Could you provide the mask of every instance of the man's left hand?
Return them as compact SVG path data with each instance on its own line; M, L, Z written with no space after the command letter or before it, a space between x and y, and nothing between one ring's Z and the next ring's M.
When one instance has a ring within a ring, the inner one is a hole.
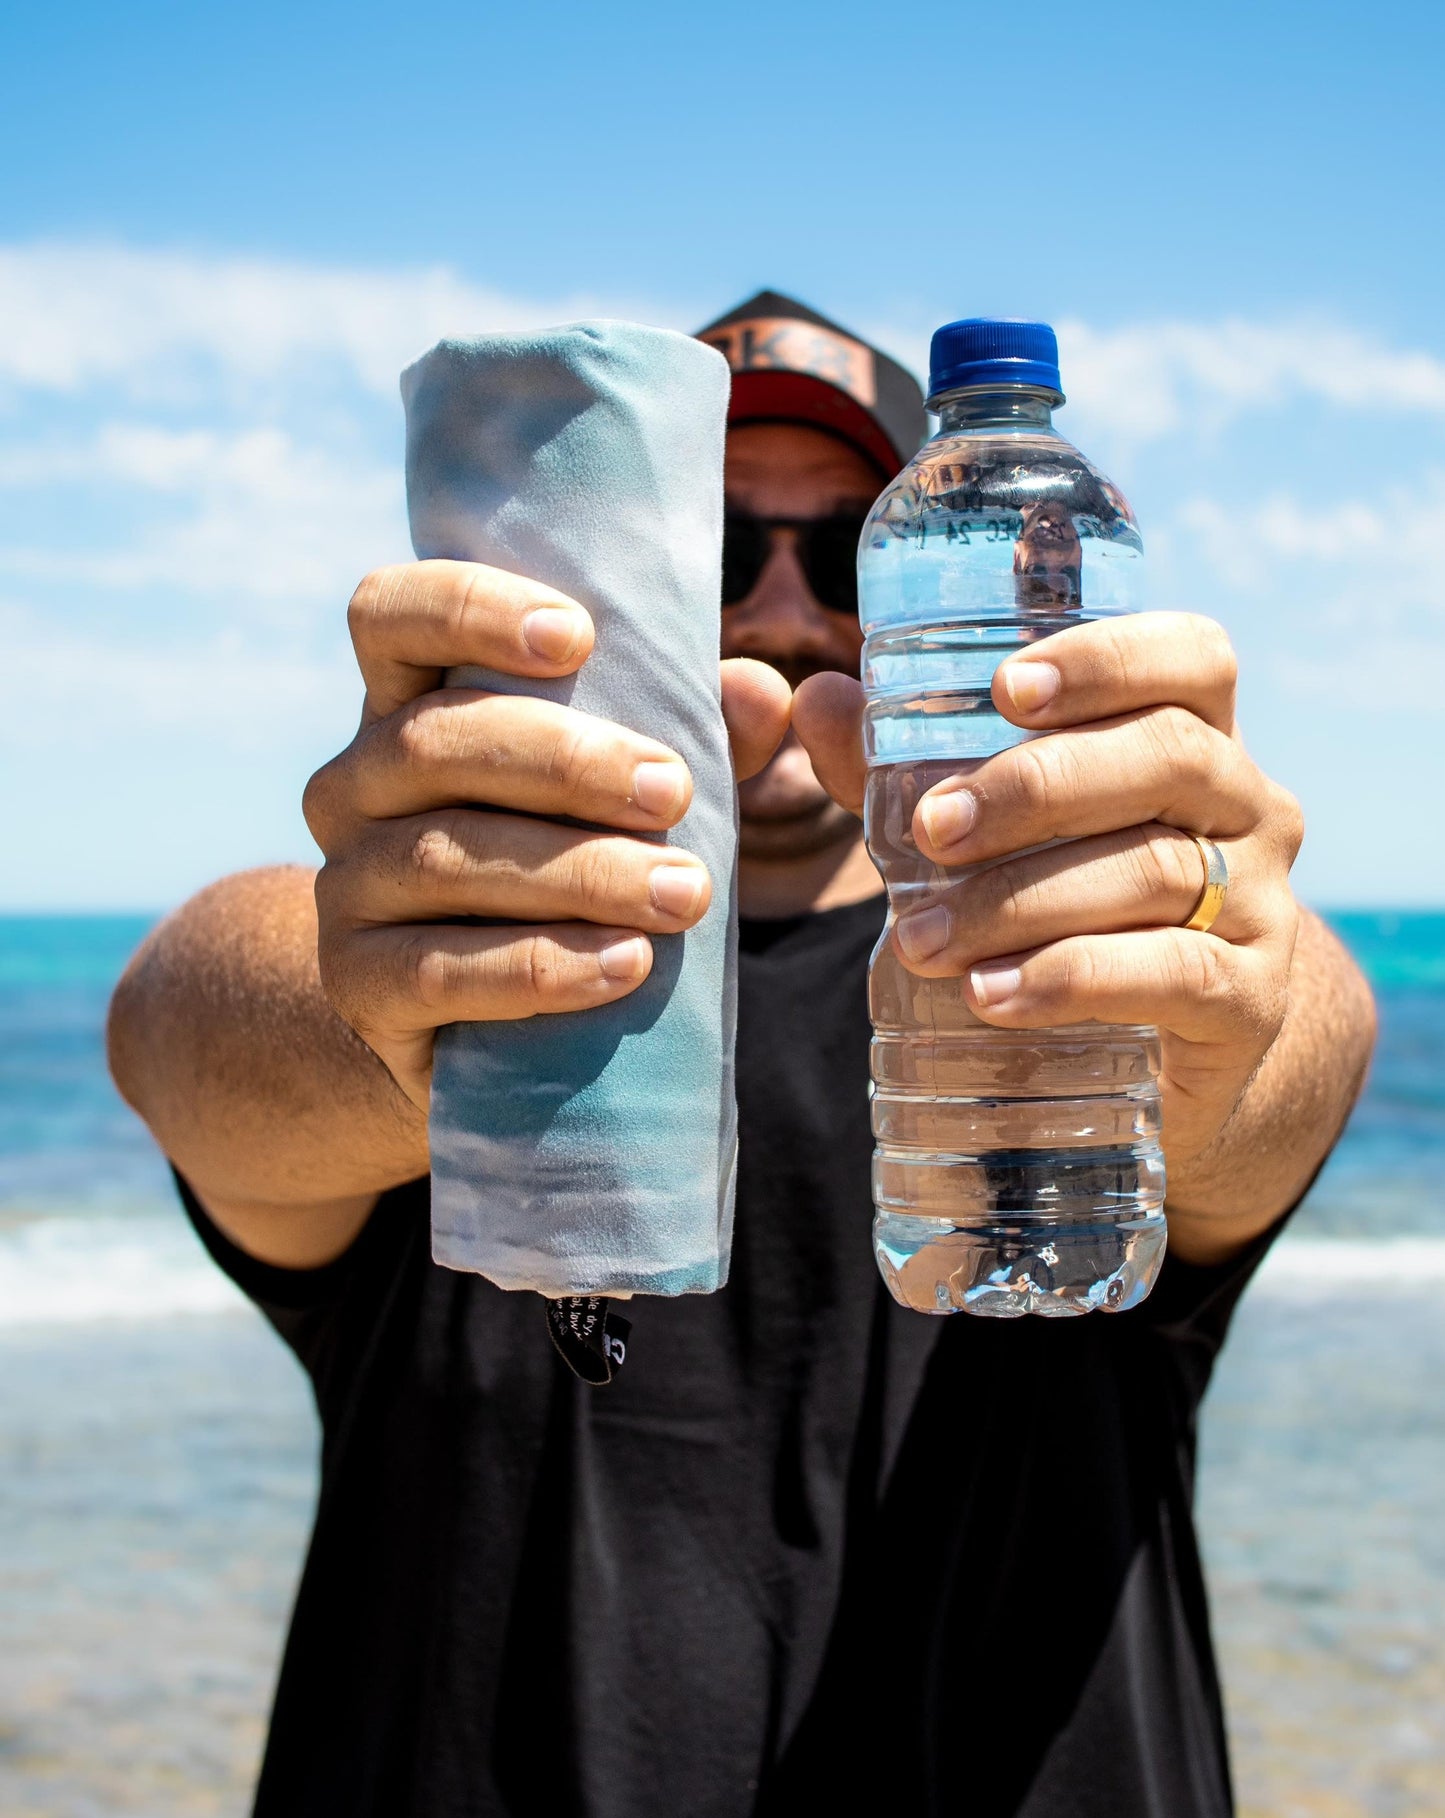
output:
M1090 1022L1157 1025L1163 1039L1162 1087L1171 1182L1214 1143L1283 1026L1300 913L1287 878L1302 839L1302 816L1294 797L1263 774L1245 752L1235 721L1236 659L1225 632L1209 618L1152 613L1074 626L1006 659L993 680L993 702L1003 717L1023 729L1051 732L968 766L921 797L911 828L919 850L941 868L987 866L942 887L929 905L902 916L893 935L905 964L920 976L966 976L968 1001L982 1021L1003 1028L1055 1027ZM862 689L849 678L831 673L810 678L795 696L794 723L822 782L839 803L861 813L865 780L860 737ZM1204 862L1193 833L1215 841L1225 856L1231 881L1220 915L1207 933L1184 929L1204 888Z

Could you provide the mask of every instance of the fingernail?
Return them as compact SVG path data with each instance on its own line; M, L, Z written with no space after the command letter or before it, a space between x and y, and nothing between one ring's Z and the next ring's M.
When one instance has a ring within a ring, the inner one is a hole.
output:
M631 937L608 945L599 952L598 958L603 976L615 981L635 980L645 974L648 964L648 944L642 937Z
M959 842L973 829L977 816L977 803L972 793L965 788L925 797L919 806L919 813L930 844L937 850Z
M654 906L665 913L678 918L688 918L696 911L705 883L705 874L695 865L668 864L654 868L649 881L650 896Z
M1039 661L1018 661L1005 666L1002 670L1005 689L1012 704L1022 712L1032 712L1041 708L1053 699L1058 692L1061 684L1060 672L1051 664Z
M637 765L632 777L632 801L643 811L656 816L668 815L680 804L684 788L684 775L681 765L666 761L644 761Z
M585 621L581 613L573 609L560 607L540 607L527 614L521 624L523 639L533 653L549 662L560 663L571 657L580 645L585 634Z
M950 938L950 913L940 904L904 916L897 924L897 938L906 958L915 961L928 959L941 950Z
M1021 985L1021 971L1017 968L1004 965L982 965L971 970L969 975L971 988L978 1004L983 1007L994 1006L1013 996Z

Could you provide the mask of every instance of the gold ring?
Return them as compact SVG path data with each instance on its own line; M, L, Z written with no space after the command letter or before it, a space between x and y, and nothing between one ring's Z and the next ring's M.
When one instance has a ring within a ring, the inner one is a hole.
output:
M1228 867L1220 847L1211 840L1198 834L1190 834L1200 851L1205 867L1205 879L1202 891L1190 915L1181 925L1186 931L1208 932L1216 920L1223 906L1230 882Z

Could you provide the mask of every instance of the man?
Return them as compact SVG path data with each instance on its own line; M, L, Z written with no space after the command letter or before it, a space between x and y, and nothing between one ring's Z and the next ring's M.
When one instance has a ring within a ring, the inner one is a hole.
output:
M256 1806L261 1818L489 1814L725 1818L831 1809L1217 1818L1231 1808L1221 1713L1190 1511L1194 1418L1234 1301L1332 1143L1360 1084L1373 1032L1368 991L1336 941L1288 892L1299 811L1248 759L1234 726L1234 657L1212 622L1160 616L1073 628L1003 666L994 699L1015 724L1057 730L932 793L915 826L944 866L1076 839L1068 872L1017 856L968 889L909 962L927 975L963 974L983 1020L1014 1029L1091 1020L1160 1025L1171 1248L1154 1295L1134 1313L1064 1322L925 1319L888 1301L870 1258L864 966L884 917L878 880L860 840L859 631L826 528L862 513L922 431L921 394L894 363L791 300L764 293L704 332L734 366L723 624L725 708L741 783L740 1174L732 1279L719 1295L639 1303L628 1369L605 1391L583 1388L546 1346L535 1299L437 1268L428 1257L426 1098L437 1026L575 1010L625 995L648 972L651 936L688 928L709 910L708 878L643 838L678 821L690 788L683 765L655 741L550 704L438 686L450 663L555 677L586 662L594 634L579 606L524 577L446 561L408 565L363 580L350 619L367 694L359 734L306 792L324 868L243 874L202 893L151 936L118 990L111 1031L115 1075L183 1176L189 1213L215 1259L260 1305L311 1373L323 1424L322 1486ZM1185 930L1202 883L1196 832L1223 846L1233 882L1212 932Z

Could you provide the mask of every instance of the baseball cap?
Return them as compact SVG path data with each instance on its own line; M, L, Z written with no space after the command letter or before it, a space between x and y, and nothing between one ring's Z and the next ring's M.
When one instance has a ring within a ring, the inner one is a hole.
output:
M764 289L697 332L697 338L721 351L733 372L728 422L776 420L808 423L842 437L867 454L888 478L901 469L928 433L923 392L916 379L897 361L802 303L779 292Z

